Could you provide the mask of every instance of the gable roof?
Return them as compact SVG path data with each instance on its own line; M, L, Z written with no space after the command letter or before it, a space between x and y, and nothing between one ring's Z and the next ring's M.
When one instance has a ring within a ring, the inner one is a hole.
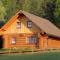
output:
M60 37L60 30L53 24L48 20L37 16L24 11L19 11L16 15L11 18L1 29L6 30L12 23L13 22L16 20L19 15L18 16L19 12L21 14L22 13L23 14L30 20L34 23L47 34L52 35L58 37Z

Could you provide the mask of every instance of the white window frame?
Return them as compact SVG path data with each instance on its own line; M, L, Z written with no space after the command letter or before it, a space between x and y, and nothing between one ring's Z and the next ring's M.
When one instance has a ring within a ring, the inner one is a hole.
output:
M11 39L11 44L16 44L16 39L17 38L13 37Z
M21 22L19 20L17 23L17 28L20 29L21 27Z
M27 21L27 26L28 28L32 28L32 21Z

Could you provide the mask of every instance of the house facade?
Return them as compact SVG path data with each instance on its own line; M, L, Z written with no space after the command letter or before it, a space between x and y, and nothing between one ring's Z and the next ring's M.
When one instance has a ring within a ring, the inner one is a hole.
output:
M26 47L30 47L39 49L54 48L60 48L60 32L58 28L53 24L49 21L47 20L34 15L24 11L20 11L15 15L1 28L0 33L0 48L11 48L18 47L16 48Z

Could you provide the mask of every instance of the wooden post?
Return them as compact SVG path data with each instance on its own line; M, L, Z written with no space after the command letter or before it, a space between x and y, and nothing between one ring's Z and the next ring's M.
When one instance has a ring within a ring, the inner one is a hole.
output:
M46 38L46 50L48 47L48 35Z

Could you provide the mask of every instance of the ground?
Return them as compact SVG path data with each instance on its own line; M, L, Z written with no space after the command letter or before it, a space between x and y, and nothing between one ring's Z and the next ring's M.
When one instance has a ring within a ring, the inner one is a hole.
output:
M60 52L54 52L52 53L37 53L33 54L35 53L31 54L24 54L12 55L0 55L0 60L60 60Z

